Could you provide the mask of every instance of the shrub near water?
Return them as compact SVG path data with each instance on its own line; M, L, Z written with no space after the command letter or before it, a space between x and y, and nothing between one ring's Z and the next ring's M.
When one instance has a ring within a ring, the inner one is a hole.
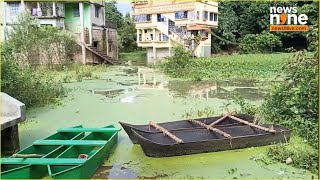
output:
M318 143L318 99L319 101L318 92L318 57L308 56L305 51L296 53L294 57L287 63L283 70L286 74L285 81L276 85L270 94L269 98L266 101L263 106L263 113L266 119L274 120L274 122L283 124L291 128L301 136L305 138L309 143L315 147L317 147Z
M61 82L55 80L55 78L47 72L33 69L33 68L25 66L26 67L19 66L16 59L12 56L12 50L7 44L2 48L1 59L1 91L6 93L21 101L26 104L27 107L40 106L48 103L55 102L57 98L64 96L67 93L63 87Z

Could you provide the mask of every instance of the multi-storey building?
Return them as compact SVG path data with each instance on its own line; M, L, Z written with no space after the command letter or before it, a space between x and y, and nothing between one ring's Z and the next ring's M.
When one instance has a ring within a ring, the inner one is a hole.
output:
M193 51L193 55L197 57L207 57L211 55L211 31L218 26L218 2L199 0L168 0L164 1L148 0L137 0L132 3L134 10L133 16L135 20L137 32L137 42L139 47L147 48L148 63L155 63L159 60L172 54L172 48L179 44L180 44L186 48Z
M84 64L91 63L105 62L114 64L117 63L118 57L113 45L115 40L113 35L110 37L110 31L114 32L116 30L110 26L106 26L105 15L105 0L83 0L61 1L55 1L49 0L45 1L29 0L5 0L2 3L2 21L1 25L3 30L2 35L2 39L6 39L11 27L16 21L21 12L28 12L39 20L39 26L54 26L72 32L76 37L78 44L82 47L77 59L81 59ZM113 41L109 41L111 37Z

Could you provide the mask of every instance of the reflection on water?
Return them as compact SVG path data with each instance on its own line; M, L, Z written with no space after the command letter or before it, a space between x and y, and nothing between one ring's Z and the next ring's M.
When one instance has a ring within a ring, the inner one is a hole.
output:
M115 89L113 90L92 90L93 94L99 94L109 98L113 98L118 96L124 93L126 89Z
M258 88L254 82L246 81L239 81L235 82L225 81L199 81L201 82L193 81L180 81L177 80L173 81L169 81L168 88L173 93L175 97L184 97L189 96L199 98L203 98L210 99L208 98L230 99L236 95L240 95L246 99L251 100L258 100L263 99L267 91L266 89Z

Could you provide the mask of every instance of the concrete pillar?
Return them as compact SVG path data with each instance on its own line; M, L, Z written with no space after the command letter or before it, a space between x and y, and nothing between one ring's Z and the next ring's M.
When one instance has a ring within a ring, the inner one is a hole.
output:
M146 41L145 40L145 29L141 29L142 31L142 42Z
M1 2L2 4L2 10L3 8L2 15L2 20L3 24L2 33L2 40L5 41L6 41L6 37L7 21L6 15L7 7L7 2Z
M24 0L21 0L20 11L20 13L25 11L25 5Z
M173 56L172 55L172 47L169 47L169 57Z
M85 46L84 33L84 7L83 3L79 3L79 9L80 19L81 29L80 40L82 48L82 60L83 64L86 64L86 50Z
M137 29L137 44L139 41L139 37L140 31L141 30Z
M14 126L7 128L1 131L1 153L7 155L11 155L15 153L20 150L19 137L18 129L18 125L14 125Z
M151 41L155 42L157 37L156 36L156 30L157 29L153 28L153 40Z
M156 48L157 47L153 46L153 56L154 64L156 64L157 55L156 54Z
M53 17L56 17L57 16L56 9L56 2L52 2L53 4L52 8L53 6Z

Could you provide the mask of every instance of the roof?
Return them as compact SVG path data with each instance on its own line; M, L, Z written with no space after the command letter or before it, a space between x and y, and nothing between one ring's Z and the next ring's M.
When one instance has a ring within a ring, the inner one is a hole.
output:
M194 30L201 30L210 31L210 28L206 25L191 25L187 27L188 32L189 31Z

